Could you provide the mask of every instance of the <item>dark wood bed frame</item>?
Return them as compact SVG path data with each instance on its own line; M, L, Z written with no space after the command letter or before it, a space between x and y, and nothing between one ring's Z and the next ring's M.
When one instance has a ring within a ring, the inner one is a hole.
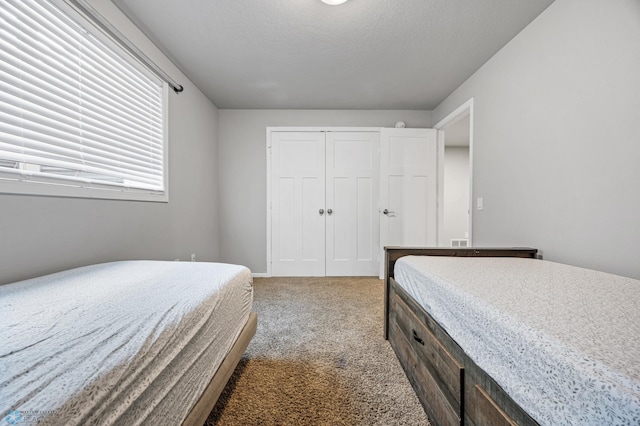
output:
M395 262L400 258L407 255L438 256L509 257L536 258L538 250L529 248L425 248L385 247L385 313L384 336L390 342L430 421L436 425L538 425L535 421L507 395L505 391L485 372L474 363L463 350L431 316L400 287L394 278L393 270Z
M257 313L251 312L246 324L231 350L222 363L214 375L209 384L182 424L184 426L202 426L205 422L232 374L251 340L255 334L257 327Z

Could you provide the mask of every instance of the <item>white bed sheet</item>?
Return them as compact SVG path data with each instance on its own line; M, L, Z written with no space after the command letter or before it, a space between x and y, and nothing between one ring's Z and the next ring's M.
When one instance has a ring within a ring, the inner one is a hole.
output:
M640 281L604 273L541 260L513 258L475 258L420 256L408 256L397 260L394 271L395 279L447 332L481 368L494 378L519 405L542 425L640 425L640 288Z
M252 280L250 271L244 266L213 263L142 261L124 261L88 266L0 287L0 413L21 417L22 422L40 420L42 424L180 424L198 399L245 325L252 307Z

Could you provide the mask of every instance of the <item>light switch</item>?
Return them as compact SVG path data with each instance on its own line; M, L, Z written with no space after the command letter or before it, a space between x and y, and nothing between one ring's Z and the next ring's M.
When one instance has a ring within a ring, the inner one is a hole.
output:
M483 210L483 199L484 198L481 197L477 198L477 210Z

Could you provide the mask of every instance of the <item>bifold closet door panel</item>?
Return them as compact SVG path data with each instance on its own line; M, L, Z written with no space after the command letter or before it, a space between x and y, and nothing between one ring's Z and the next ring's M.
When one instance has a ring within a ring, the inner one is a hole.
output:
M326 276L370 276L377 275L379 264L379 214L378 207L379 185L379 132L327 132L326 137L326 205L328 213L326 217Z
M271 164L271 196L272 256L272 276L325 276L325 136L324 132L272 132Z

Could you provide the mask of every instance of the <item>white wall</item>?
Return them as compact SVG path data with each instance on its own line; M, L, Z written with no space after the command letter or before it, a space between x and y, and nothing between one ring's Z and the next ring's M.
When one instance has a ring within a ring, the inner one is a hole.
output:
M217 211L217 109L117 10L109 0L96 0L96 6L141 48L186 88L179 96L171 92L169 107L169 203L153 203L7 195L0 194L0 284L87 264L122 259L188 259L190 253L197 253L199 260L217 260L219 253Z
M469 227L469 147L445 147L444 158L444 195L443 199L444 207L443 232L442 244L448 246L450 243L450 239L463 239L468 237Z
M484 197L484 210L473 212L474 245L524 245L540 248L547 259L640 278L640 264L638 253L640 205L640 3L636 0L556 0L551 6L433 111L433 120L437 122L470 98L474 97L474 197Z
M405 121L407 127L432 127L430 111L354 111L332 110L219 110L219 163L220 237L221 257L223 261L243 264L247 266L255 273L266 273L266 236L267 232L266 213L266 128L280 126L328 126L393 127L397 121Z

